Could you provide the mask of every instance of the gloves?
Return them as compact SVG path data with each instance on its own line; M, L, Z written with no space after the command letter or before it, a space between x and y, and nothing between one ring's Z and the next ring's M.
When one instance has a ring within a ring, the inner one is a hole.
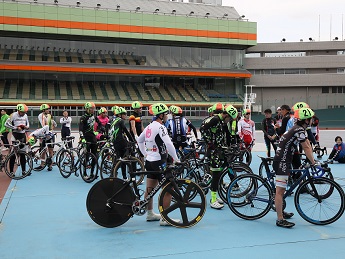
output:
M79 142L84 143L86 143L86 140L82 137L81 136Z
M94 134L96 137L99 133L100 132L94 132Z

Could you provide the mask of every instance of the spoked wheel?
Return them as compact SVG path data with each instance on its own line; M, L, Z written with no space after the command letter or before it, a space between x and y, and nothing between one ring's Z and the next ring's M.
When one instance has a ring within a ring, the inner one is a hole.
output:
M33 163L33 171L42 171L46 166L46 162L42 163L40 152L40 146L35 146L31 148L31 152ZM45 156L45 160L48 156L48 152L44 152Z
M171 182L163 187L158 200L159 205L159 209L162 217L165 221L173 226L178 227L185 228L193 226L199 222L202 218L206 210L206 201L205 196L202 190L198 185L193 182L189 180L180 179L173 183ZM164 204L164 201L170 198L170 194L173 198L168 205ZM193 192L195 195L194 199L190 201L190 197ZM184 191L180 191L182 187Z
M227 203L227 191L230 184L232 180L236 177L240 175L247 174L253 174L251 168L244 163L238 162L237 162L227 169L229 170L224 171L220 177L218 184L218 192L219 196L223 201L223 202ZM239 185L238 187L235 188L239 188Z
M318 179L312 178L300 185L296 192L295 197L295 206L298 212L302 218L309 222L313 224L320 225L326 225L334 222L340 218L343 215L345 206L345 197L343 189L335 182L327 178L316 178ZM302 193L303 187L310 191Z
M109 152L107 153L102 155L102 160L100 166L100 175L102 179L108 178L113 176L112 175L113 169L116 162L116 156L113 152Z
M94 181L98 176L98 162L96 156L90 152L86 152L84 156L81 158L80 165L80 174L82 178L85 182L90 183Z
M249 166L251 164L252 160L252 154L250 150L246 150L244 152L242 151L241 150L241 154L238 159L239 161L244 163L248 165Z
M128 179L130 176L129 171L130 173L130 164L129 164L126 162L119 161L115 166L113 172L113 177L114 177L122 179ZM129 160L132 160L131 165L133 172L138 172L145 171L145 168L143 162L139 159L135 157L130 157ZM140 174L135 176L137 185L141 184L143 181L145 176L144 174Z
M119 226L123 224L128 221L133 214L132 207L135 197L133 191L129 185L124 185L124 181L120 179L114 178L108 178L99 181L93 185L89 192L87 197L86 204L87 210L89 215L94 222L101 226L110 228Z
M59 158L58 165L60 173L64 178L68 178L72 173L74 169L73 170L74 162L74 158L72 152L68 151L69 150L65 150L60 153Z
M266 215L270 211L273 200L273 196L272 191L268 183L264 179L257 175L251 174L246 174L238 177L233 180L230 185L228 189L227 195L228 199L228 205L231 211L237 216L243 219L249 220L253 220L258 219Z
M7 157L5 161L5 173L12 179L18 180L24 178L30 174L32 170L33 163L32 162L32 158L29 154L25 153L19 153L17 154L13 153ZM15 164L14 165L13 169L11 171L10 164L11 163Z

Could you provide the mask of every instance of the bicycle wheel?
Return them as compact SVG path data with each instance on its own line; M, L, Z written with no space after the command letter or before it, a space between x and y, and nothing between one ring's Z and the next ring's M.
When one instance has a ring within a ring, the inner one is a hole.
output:
M266 168L265 170L264 162L261 162L259 166L259 175L262 177L267 177ZM268 165L270 172L273 172L273 159L269 161L268 160Z
M60 154L59 156L58 167L61 175L65 178L67 178L72 174L73 170L74 162L74 158L71 152L67 150L63 150Z
M101 226L110 228L119 226L123 224L128 221L133 214L132 205L135 200L135 196L132 189L129 185L124 185L124 181L120 179L114 178L106 178L108 179L103 179L94 184L90 190L87 196L86 203L87 210L89 215L94 222ZM117 194L114 196L115 192Z
M129 175L130 169L129 164L126 162L118 161L115 166L113 170L113 177L123 179L127 179L131 176ZM145 168L143 162L139 159L135 157L131 157L129 158L125 158L123 159L134 161L130 163L132 164L131 165L133 172L140 171L145 171ZM145 176L144 174L140 174L135 176L137 185L141 184L143 181Z
M46 166L46 162L42 163L42 159L44 159L40 157L44 154L45 154L45 160L48 156L48 154L47 149L40 154L40 150L41 150L40 146L35 146L31 148L31 153L33 164L33 171L42 171Z
M344 192L340 186L335 182L327 178L312 178L300 185L296 191L295 198L294 200L297 211L303 219L313 224L320 225L326 225L334 222L340 218L344 212L345 207L345 196ZM310 192L301 193L302 188L306 188L314 191Z
M244 150L246 151L241 151L241 153L238 158L237 160L240 162L242 162L248 165L249 166L251 164L252 160L252 155L250 150Z
M247 174L253 174L253 173L250 167L244 163L238 162L236 162L230 167L223 171L218 183L218 192L219 196L223 201L223 202L227 203L227 191L232 179L240 175ZM231 171L227 170L231 168Z
M324 175L323 175L321 179L323 178L327 178L334 181L334 179L333 175L330 171L326 171ZM330 195L332 194L333 189L330 185L330 189L326 192L326 190L322 196L323 199L325 199ZM306 185L306 191L312 195L314 190L310 189L310 185ZM320 182L317 180L321 178L315 178L315 184L322 184L322 181Z
M258 219L266 215L270 211L273 200L273 196L272 191L267 181L257 175L253 174L246 174L237 177L232 181L228 189L227 196L228 201L228 205L231 211L237 216L243 219L249 220L253 220Z
M100 173L101 179L105 179L111 177L112 177L112 171L113 173L114 164L116 163L117 157L116 159L116 154L113 152L108 152L107 154L103 154L102 156L102 160L100 166Z
M12 179L13 179L17 180L22 179L31 174L33 164L32 159L32 157L27 153L21 153L15 154L17 153L13 153L6 157L5 163L4 161L5 169L5 173ZM14 164L13 168L11 171L10 165L11 161L13 165ZM22 167L21 163L22 161L23 165Z
M159 207L160 213L163 219L170 224L176 227L186 228L193 226L199 222L202 218L206 210L206 199L204 194L201 188L195 183L189 180L184 179L180 179L175 182L170 182L163 187L158 200ZM170 194L172 198L169 206L165 207L164 204L165 201L170 198ZM191 201L189 200L191 193L195 193L195 198ZM182 188L184 191L180 192Z
M80 159L80 174L82 178L85 182L90 183L94 181L98 176L98 163L97 158L94 154L90 152L86 152Z

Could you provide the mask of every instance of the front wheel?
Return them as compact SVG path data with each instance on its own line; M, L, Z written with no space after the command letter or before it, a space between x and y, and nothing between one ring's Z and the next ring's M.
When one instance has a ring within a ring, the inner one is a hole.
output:
M297 211L303 219L313 224L320 225L326 225L334 222L340 218L343 215L345 207L345 196L344 192L340 186L335 182L327 178L320 177L322 178L313 178L306 181L300 185L296 191L295 198L294 200ZM302 192L306 189L310 191Z
M176 227L185 228L193 226L199 222L202 218L206 210L206 199L203 190L195 183L189 180L185 179L181 179L171 182L170 182L163 187L158 200L159 207L160 213L162 217L165 221L171 225ZM195 197L190 201L191 196ZM171 200L170 205L169 203L170 198ZM167 202L169 205L166 206Z
M74 165L74 158L72 152L69 151L69 150L65 150L61 152L59 156L58 167L61 175L65 178L67 178L72 174Z
M29 175L30 175L32 168L33 165L32 158L28 153L21 153L17 152L19 153L13 153L8 156L7 157L4 163L5 167L5 173L12 179L18 180L24 178Z
M125 160L129 160L133 161L131 163L127 162L118 161L113 170L113 177L123 179L128 179L130 176L130 171L136 172L140 172L145 171L145 168L143 163L139 158L135 157L131 157L129 158L124 158ZM140 174L135 176L137 185L141 184L143 181L145 176L144 174Z
M115 165L116 163L117 158L115 153L110 151L111 152L105 153L103 153L101 162L100 167L100 173L101 179L105 179L111 177L112 177L112 173Z
M125 184L124 180L113 178L108 178L99 181L93 185L89 192L87 196L86 203L87 211L90 217L93 221L99 225L104 227L111 228L119 226L123 224L128 221L133 214L132 205L135 199L135 196L130 186Z
M97 158L94 154L90 152L86 152L80 159L80 174L82 178L85 182L90 183L94 181L98 176L98 163Z

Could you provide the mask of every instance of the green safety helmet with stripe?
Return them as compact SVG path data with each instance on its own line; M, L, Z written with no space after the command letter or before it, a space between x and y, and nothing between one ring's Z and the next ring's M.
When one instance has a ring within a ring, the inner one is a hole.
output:
M215 112L215 111L219 112L223 112L224 110L224 105L221 103L215 103L212 107L212 111Z
M309 108L309 105L307 103L303 102L298 102L294 104L292 108L292 112L293 111L303 108Z
M35 145L36 141L35 137L34 136L30 136L27 140L27 141L31 147L32 146Z
M164 113L169 111L168 107L165 104L161 103L155 103L157 104L152 104L149 109L149 113L156 116L157 115Z
M95 108L96 107L94 103L92 102L87 102L86 104L85 102L84 108L86 109Z
M132 108L135 109L139 109L143 107L142 103L138 101L136 101L132 103Z
M47 104L42 104L40 107L41 112L42 111L50 108L51 107Z
M117 105L116 105L112 107L111 110L114 114L115 112L118 107Z
M28 111L28 107L24 104L18 104L16 108L17 108L18 111L23 112L27 112Z
M212 106L208 108L208 113L212 113L213 112L212 108L214 108Z
M232 105L228 105L226 106L225 107L225 111L229 114L231 118L236 119L238 115L238 110Z
M298 109L294 111L294 116L297 120L301 121L302 120L308 119L313 117L315 113L314 112L313 110L307 107L305 108Z
M173 114L177 115L178 114L182 114L182 110L179 106L173 105L169 107L169 109Z
M107 109L105 107L101 107L98 112L98 114L107 113Z
M127 114L127 112L125 108L121 107L117 107L115 110L115 114L117 115L122 114Z
M249 109L243 109L242 114L243 115L250 114L251 112L251 110Z

